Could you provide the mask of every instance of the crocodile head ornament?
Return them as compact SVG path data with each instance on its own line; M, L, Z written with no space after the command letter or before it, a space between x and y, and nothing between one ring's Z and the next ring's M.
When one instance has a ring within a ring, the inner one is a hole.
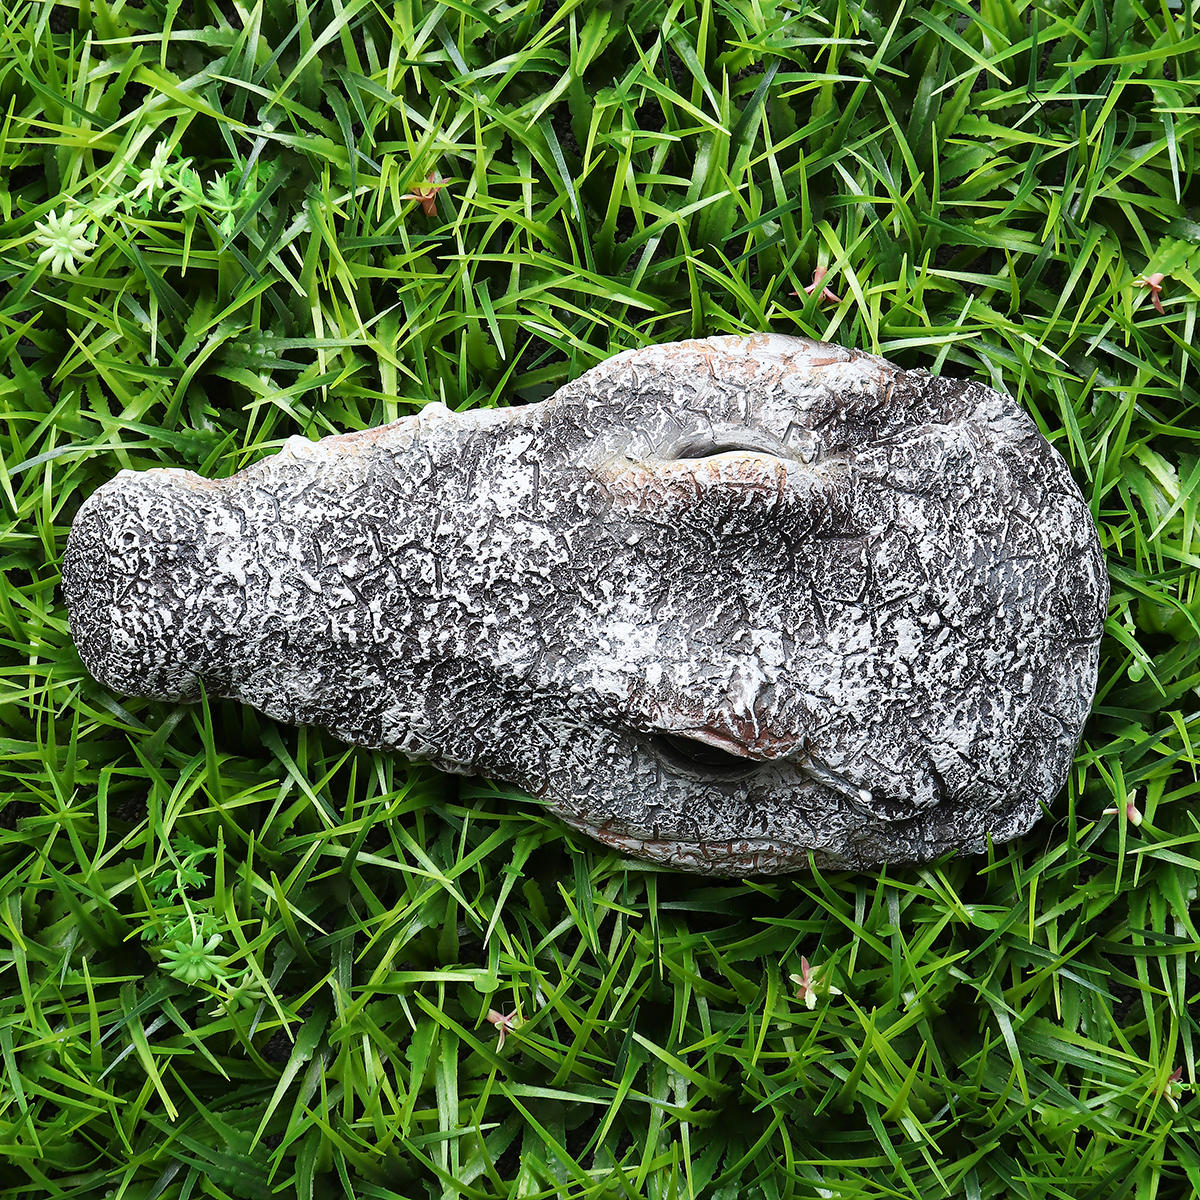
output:
M279 453L223 480L179 470L122 471L84 503L72 529L62 573L73 633L86 668L113 690L180 702L213 695L238 699L283 722L320 724L344 740L516 784L589 836L638 856L710 874L776 873L816 864L841 868L924 860L953 848L975 851L1026 831L1065 781L1093 693L1109 587L1095 525L1066 465L1013 400L979 384L902 370L877 357L805 340L766 335L686 341L617 354L537 405L456 413L435 402L391 425L314 442L290 437Z

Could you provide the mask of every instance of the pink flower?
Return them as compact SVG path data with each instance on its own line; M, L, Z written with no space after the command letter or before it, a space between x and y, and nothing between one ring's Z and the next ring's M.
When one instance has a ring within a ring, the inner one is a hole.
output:
M513 1031L523 1023L518 1011L504 1014L494 1009L489 1009L486 1019L498 1029L499 1033L497 1045L497 1051L503 1049L506 1035Z
M1140 826L1144 818L1136 803L1136 792L1130 792L1122 809L1115 807L1110 807L1103 810L1103 815L1119 815L1123 813L1126 820L1135 827Z
M413 192L405 194L400 198L420 201L424 212L426 216L436 216L436 194L446 185L438 180L436 173L430 173L427 177L427 182L414 188Z
M1161 300L1161 293L1163 289L1164 273L1157 272L1146 276L1136 281L1136 285L1150 290L1154 307L1159 314L1164 314L1165 310Z
M815 1008L819 991L829 995L842 995L841 989L817 978L817 969L812 967L806 957L801 956L801 974L790 973L789 978L798 988L797 996L811 1010Z
M1184 1086L1182 1082L1183 1068L1178 1066L1169 1077L1166 1083L1159 1093L1173 1111L1178 1113L1178 1098L1181 1094Z
M803 288L804 294L811 295L819 286L820 290L820 300L824 303L830 303L834 304L841 303L842 298L822 283L828 272L827 266L818 266L814 271L812 282ZM792 295L799 296L800 292L793 291Z

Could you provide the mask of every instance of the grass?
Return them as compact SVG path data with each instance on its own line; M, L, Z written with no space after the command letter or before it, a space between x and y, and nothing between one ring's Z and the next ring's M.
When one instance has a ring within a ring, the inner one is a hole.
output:
M605 5L516 0L0 1L0 1198L391 1197L1031 1197L1182 1197L1200 1192L1197 885L1200 881L1197 305L1200 295L1200 25L1194 0L862 4L839 0L619 0ZM1114 587L1096 705L1068 787L1030 836L980 857L887 872L717 882L654 871L568 833L529 799L275 724L227 701L182 708L109 695L79 665L57 583L65 536L81 499L120 468L180 465L223 476L276 449L284 437L365 428L439 398L455 408L535 401L618 349L698 334L767 329L818 336L1008 390L1032 412L1090 498ZM811 1011L789 979L805 956L818 981ZM821 266L838 302L805 289ZM412 197L432 174L445 184L426 204Z

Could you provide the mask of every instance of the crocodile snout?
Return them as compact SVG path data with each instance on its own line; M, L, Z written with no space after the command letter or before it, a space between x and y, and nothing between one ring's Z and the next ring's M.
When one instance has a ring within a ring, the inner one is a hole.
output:
M201 601L207 566L195 535L195 500L180 485L189 472L157 470L138 473L124 472L95 492L81 508L70 533L62 571L62 587L67 601L71 631L83 663L97 680L115 691L169 700L192 700L199 697L193 615Z

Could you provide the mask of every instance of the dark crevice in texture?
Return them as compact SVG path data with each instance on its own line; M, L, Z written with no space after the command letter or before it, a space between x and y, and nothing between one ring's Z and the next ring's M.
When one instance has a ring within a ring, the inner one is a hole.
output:
M653 743L655 751L664 762L673 767L711 779L733 779L749 775L760 765L757 761L736 755L695 739L668 733L654 734Z

